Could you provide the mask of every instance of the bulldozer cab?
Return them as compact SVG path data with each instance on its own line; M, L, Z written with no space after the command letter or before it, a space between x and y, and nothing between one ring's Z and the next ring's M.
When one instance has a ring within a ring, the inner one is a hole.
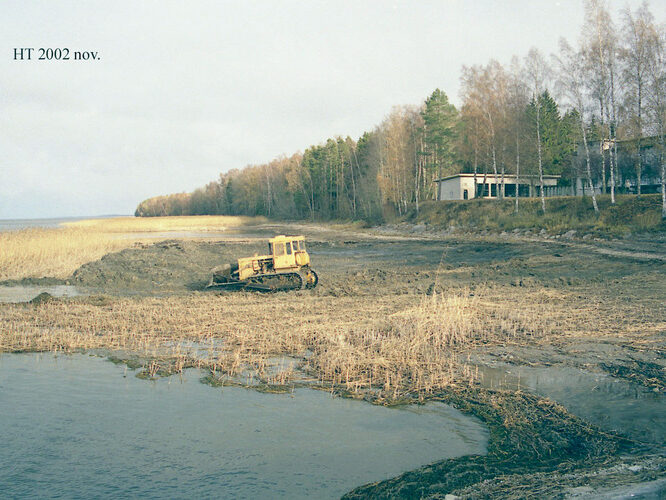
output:
M280 235L269 240L269 253L273 258L273 265L276 270L282 269L297 268L303 266L309 265L310 261L305 245L304 236L288 236Z

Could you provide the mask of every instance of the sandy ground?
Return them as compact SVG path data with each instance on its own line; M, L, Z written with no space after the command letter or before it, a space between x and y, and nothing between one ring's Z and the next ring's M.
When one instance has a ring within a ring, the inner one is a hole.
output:
M313 265L320 277L316 290L291 292L295 304L313 295L335 308L336 301L350 308L348 298L355 298L354 306L365 313L383 299L390 298L395 307L413 305L434 292L483 290L484 298L547 319L552 331L547 337L518 344L476 346L466 353L470 362L483 367L568 367L621 380L641 391L649 391L664 405L666 396L666 237L658 234L611 241L550 237L517 233L497 235L450 235L412 226L366 229L305 224L263 225L231 231L224 237L188 238L188 234L151 244L143 243L82 266L68 280L34 279L12 284L69 284L88 294L130 297L189 295L203 292L212 268L242 256L265 253L266 239L276 234L305 234ZM572 450L569 463L563 457L534 464L534 455L521 454L519 468L513 471L500 460L493 464L449 461L350 493L350 497L419 497L442 498L450 492L465 497L521 498L525 497L622 498L635 494L648 498L663 498L666 494L666 449L662 443L624 442L611 439L616 445L583 457ZM478 415L491 405L486 393L440 397L464 409L466 401L478 399L480 404L466 409ZM534 402L523 399L521 389L505 391L506 401L516 401L516 418L544 418L542 413L521 417L520 412ZM469 479L451 482L441 479L451 474ZM268 304L281 294L262 294ZM479 466L484 472L469 476ZM488 425L503 426L487 418ZM515 446L500 439L503 447ZM355 310L345 311L353 318ZM489 454L495 458L501 450Z

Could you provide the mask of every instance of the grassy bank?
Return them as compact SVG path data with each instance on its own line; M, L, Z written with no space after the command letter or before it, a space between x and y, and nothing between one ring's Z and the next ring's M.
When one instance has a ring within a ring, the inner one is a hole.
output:
M543 229L552 234L559 234L572 230L582 233L617 236L635 233L666 230L666 224L661 218L661 194L637 196L631 195L617 196L617 203L612 206L609 195L598 196L598 202L600 211L598 215L594 213L591 197L555 197L546 199L546 214L542 214L540 198L519 198L519 212L515 214L515 199L495 200L434 201L422 203L417 214L415 207L404 217L405 221L416 224L426 224L433 227L445 229L456 229L466 231L489 231L496 232L517 230L530 230L538 232Z

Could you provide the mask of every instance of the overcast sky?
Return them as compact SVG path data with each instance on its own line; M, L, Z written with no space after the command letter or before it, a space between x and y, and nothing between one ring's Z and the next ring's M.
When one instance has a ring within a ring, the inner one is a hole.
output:
M491 57L507 64L513 54L523 57L532 45L547 55L556 51L560 35L575 43L583 21L582 0L310 1L56 1L2 0L0 10L0 219L132 213L139 202L151 196L192 190L217 178L221 172L293 153L337 135L356 137L378 125L394 105L419 104L438 86L457 104L461 65L485 64ZM70 61L38 60L40 48L69 48ZM650 6L658 21L666 20L666 1L651 1ZM35 48L31 60L14 60L14 48ZM74 60L74 51L97 51L98 60ZM611 4L619 11L627 2L613 0Z

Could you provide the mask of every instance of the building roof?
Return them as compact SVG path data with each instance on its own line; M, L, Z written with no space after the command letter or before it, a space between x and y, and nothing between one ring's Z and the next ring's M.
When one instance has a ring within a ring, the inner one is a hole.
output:
M434 180L434 182L438 182L456 178L460 177L473 178L476 174L469 173L460 173L438 179ZM539 179L539 175L520 175L520 179ZM543 177L545 179L558 179L562 176L558 175L550 175L544 174ZM513 174L504 174L504 179L515 179L517 175ZM490 174L485 174L485 175L486 179L495 177L494 173ZM477 174L476 175L477 179L484 179L484 174ZM497 173L497 178L502 178L501 174Z

